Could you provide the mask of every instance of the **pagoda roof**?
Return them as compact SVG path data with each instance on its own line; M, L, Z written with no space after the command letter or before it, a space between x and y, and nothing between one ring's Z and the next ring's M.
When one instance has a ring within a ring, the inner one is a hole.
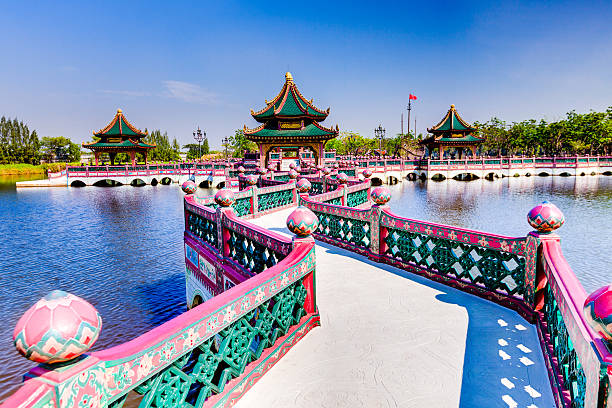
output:
M113 143L96 141L88 143L83 143L82 146L86 148L93 149L113 149L118 148L123 149L138 148L142 148L147 149L156 148L156 144L150 144L140 141L135 141L131 139L126 139L121 142Z
M138 129L128 122L123 114L121 109L117 109L117 113L113 119L108 125L97 132L93 132L94 136L100 137L103 136L125 136L130 137L130 136L139 138L140 137L144 137L148 135L147 131L144 132Z
M312 100L307 100L299 91L293 80L291 73L287 72L285 76L286 80L281 90L277 96L270 101L265 100L266 106L258 112L251 110L251 114L256 121L264 122L272 118L295 118L308 117L317 121L322 121L328 116L330 108L324 111L318 108L313 105Z
M426 130L431 133L452 132L471 132L477 129L473 127L463 119L461 117L457 112L455 108L455 105L451 105L447 113L444 117L438 124L431 128Z
M432 144L436 144L451 145L455 144L458 145L480 143L485 141L485 138L480 138L470 134L460 136L456 137L447 137L440 135L433 135L420 141L419 144L425 145Z
M321 139L330 139L336 137L338 134L339 129L336 124L336 129L324 127L316 122L313 122L300 129L274 129L266 128L264 123L255 129L248 129L245 124L244 131L245 136L250 140L256 140L261 138L270 139L287 139L298 140L302 139L306 140Z

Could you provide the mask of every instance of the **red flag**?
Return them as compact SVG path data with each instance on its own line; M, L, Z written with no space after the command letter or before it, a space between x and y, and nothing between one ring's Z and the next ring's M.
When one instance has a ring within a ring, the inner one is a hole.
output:
M415 95L411 94L409 94L409 99L412 100L417 100L417 97Z

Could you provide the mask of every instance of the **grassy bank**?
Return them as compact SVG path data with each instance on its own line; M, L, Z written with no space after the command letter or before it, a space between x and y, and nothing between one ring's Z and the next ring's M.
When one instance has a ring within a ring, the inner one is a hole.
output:
M57 172L62 170L66 168L66 163L47 163L39 165L35 165L19 163L20 164L0 164L0 175L32 175L37 174L46 175L48 171L53 172Z

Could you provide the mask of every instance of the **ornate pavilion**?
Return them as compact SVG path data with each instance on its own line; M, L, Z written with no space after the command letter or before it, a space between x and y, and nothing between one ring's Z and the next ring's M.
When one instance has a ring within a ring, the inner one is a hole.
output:
M142 153L147 163L147 154L150 149L156 148L155 144L152 145L144 142L140 139L147 136L148 132L144 132L138 129L129 123L123 114L121 109L118 109L116 114L112 121L105 127L97 132L93 132L93 136L100 139L89 143L83 143L83 147L87 148L93 151L96 165L99 165L99 156L103 153L109 153L111 164L113 164L117 153L125 152L129 153L132 165L136 165L136 153Z
M438 150L440 159L444 158L444 152L449 151L455 148L459 159L467 155L468 150L474 156L478 146L486 139L477 137L471 134L477 129L462 119L455 109L455 105L451 105L446 115L437 125L432 128L427 129L431 136L420 141L419 143L427 148L431 157Z
M269 156L271 152L283 153L294 152L296 158L304 148L310 148L313 152L316 164L324 165L324 146L327 141L336 137L339 130L337 124L335 129L325 127L318 123L326 119L331 109L324 111L314 106L312 100L307 100L299 91L293 80L291 73L287 72L285 76L285 83L279 94L270 101L265 100L266 106L258 112L251 111L252 118L263 124L253 129L249 129L244 125L244 133L247 139L258 144L260 156L260 166L266 167L270 158Z

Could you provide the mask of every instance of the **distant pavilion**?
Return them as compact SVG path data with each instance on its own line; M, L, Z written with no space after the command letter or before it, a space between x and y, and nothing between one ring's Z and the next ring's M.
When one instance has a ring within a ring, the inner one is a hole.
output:
M117 154L123 152L129 153L132 165L136 165L136 153L142 153L147 164L147 155L149 150L156 148L155 144L149 144L140 140L148 135L147 131L143 132L129 123L123 114L121 109L118 109L116 114L112 121L104 128L92 134L100 140L88 143L83 143L83 147L93 151L96 165L99 165L99 156L103 153L108 153L113 166Z
M299 153L305 148L312 149L316 164L324 165L324 146L327 141L334 138L338 135L339 128L326 128L319 123L326 119L331 109L322 110L314 106L312 99L308 100L300 93L295 84L291 73L287 72L285 76L285 83L279 94L270 101L265 100L266 106L258 112L250 111L254 119L263 124L253 129L248 129L245 124L244 129L245 138L258 144L260 156L260 166L266 167L270 158L270 152L276 151L282 154L289 152L292 156L299 157Z
M447 113L441 121L433 128L427 129L431 136L420 141L419 143L427 148L431 157L434 151L438 150L440 159L444 158L444 152L453 148L456 149L459 159L467 155L468 149L474 156L478 147L485 139L472 135L477 129L466 122L457 112L454 105L451 105Z

